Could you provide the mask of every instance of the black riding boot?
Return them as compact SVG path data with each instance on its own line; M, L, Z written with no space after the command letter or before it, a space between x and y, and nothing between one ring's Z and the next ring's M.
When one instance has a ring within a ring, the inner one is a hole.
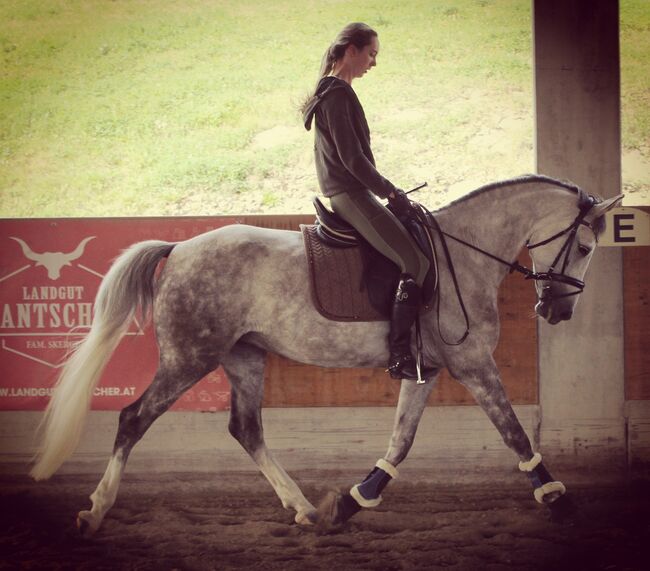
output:
M393 379L418 379L416 364L416 360L411 353L411 331L419 311L421 296L420 288L412 277L407 274L401 274L392 309L390 329L388 341L390 353L388 371Z

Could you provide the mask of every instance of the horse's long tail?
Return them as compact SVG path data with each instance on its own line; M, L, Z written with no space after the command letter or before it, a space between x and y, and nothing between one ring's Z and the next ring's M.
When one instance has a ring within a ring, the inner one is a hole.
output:
M75 450L79 442L94 390L111 355L140 307L143 318L147 316L153 302L154 276L159 262L171 252L176 244L160 241L147 241L133 245L118 257L102 281L95 300L92 326L88 334L76 347L65 363L41 424L41 440L30 475L37 480L48 479Z

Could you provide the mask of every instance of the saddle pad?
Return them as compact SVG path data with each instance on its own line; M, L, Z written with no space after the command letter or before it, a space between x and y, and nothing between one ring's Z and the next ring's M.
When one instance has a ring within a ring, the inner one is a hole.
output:
M309 267L311 296L315 307L321 315L331 320L340 321L387 321L386 317L382 316L370 303L367 292L362 286L363 268L359 247L345 248L332 248L322 243L318 237L315 225L300 225L302 233Z

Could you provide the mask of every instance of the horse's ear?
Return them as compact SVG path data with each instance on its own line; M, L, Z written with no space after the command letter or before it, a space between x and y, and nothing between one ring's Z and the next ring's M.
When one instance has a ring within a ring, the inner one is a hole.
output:
M596 204L589 213L589 217L593 220L602 216L607 212L612 209L621 205L624 195L620 193L620 195L604 200L601 202Z

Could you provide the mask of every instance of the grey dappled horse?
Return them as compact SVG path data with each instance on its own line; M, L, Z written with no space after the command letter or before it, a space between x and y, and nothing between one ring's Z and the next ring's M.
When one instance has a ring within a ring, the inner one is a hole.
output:
M232 224L176 244L152 240L133 245L117 259L98 289L92 328L66 363L45 415L42 442L31 475L38 480L50 477L74 451L78 443L94 389L107 362L139 307L145 315L151 307L160 355L159 368L144 394L121 412L113 453L103 477L92 496L92 510L79 512L78 525L85 534L95 532L115 500L129 453L153 422L189 388L221 364L231 384L232 396L229 430L259 466L286 508L296 510L295 521L306 525L320 518L343 521L361 508L379 504L381 490L397 472L396 467L406 458L435 379L423 384L402 380L393 433L386 453L366 479L347 494L337 496L319 515L265 445L261 417L265 357L269 351L299 362L326 367L382 367L388 360L388 322L339 322L327 320L314 309L310 297L307 263L301 233ZM445 369L470 391L520 461L519 467L530 476L538 502L551 503L565 492L561 482L554 482L534 451L505 394L493 356L499 334L497 289L519 252L528 244L536 273L537 314L552 324L571 318L598 235L604 228L603 214L621 201L622 195L602 202L573 186L542 177L530 176L485 186L433 214L442 231L467 243L446 239L469 319L469 334L459 346L444 341L463 337L465 322L447 262L439 259L440 308L421 317L425 365ZM154 272L164 257L168 259L157 280ZM440 252L440 233L434 238Z

